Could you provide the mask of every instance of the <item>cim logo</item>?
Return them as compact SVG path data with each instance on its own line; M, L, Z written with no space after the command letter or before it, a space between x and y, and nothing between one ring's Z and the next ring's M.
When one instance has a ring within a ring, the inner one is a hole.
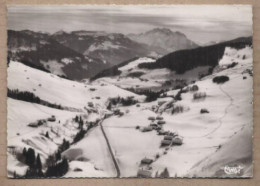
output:
M240 165L236 166L230 166L226 165L224 168L224 172L229 175L234 174L240 174L242 169L244 168Z

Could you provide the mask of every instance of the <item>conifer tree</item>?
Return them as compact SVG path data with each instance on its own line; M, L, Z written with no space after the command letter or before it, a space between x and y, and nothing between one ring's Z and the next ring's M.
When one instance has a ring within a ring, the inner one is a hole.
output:
M42 170L42 163L40 157L40 156L38 153L36 160L36 167L38 170Z
M46 138L49 138L49 135L48 130L45 135Z
M34 166L35 162L35 153L34 149L30 148L29 148L26 154L26 164L30 166L30 167Z
M164 169L164 170L160 175L161 178L168 178L169 177L169 173L167 168Z

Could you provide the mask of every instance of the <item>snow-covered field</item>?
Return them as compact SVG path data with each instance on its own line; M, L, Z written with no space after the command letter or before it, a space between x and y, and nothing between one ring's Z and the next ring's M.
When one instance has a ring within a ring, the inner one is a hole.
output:
M26 91L33 92L37 96L42 99L51 103L61 104L63 106L71 107L79 109L82 109L87 106L88 102L90 101L98 105L102 105L106 102L108 98L113 97L121 96L122 97L133 96L137 99L142 99L142 97L127 91L120 89L113 85L108 86L99 84L90 85L74 81L67 80L59 77L55 75L31 68L22 64L22 63L12 61L8 69L8 89L17 89L21 91ZM100 97L100 99L96 99L96 97Z
M72 136L77 132L75 123L70 122L70 119L78 113L54 109L36 104L31 103L12 99L8 97L8 131L7 129L8 137L8 150L10 153L11 147L15 147L16 151L21 151L25 148L31 148L35 149L35 152L40 154L43 164L48 157L48 156L53 154L61 143L63 139L72 140ZM15 170L17 175L24 175L27 168L24 164L10 160L15 158L9 153L9 158L7 170L10 177ZM27 125L41 119L47 119L53 115L55 115L57 120L56 122L48 122L42 126L35 128ZM46 132L50 133L49 134L50 138L45 137ZM18 167L26 167L26 169L15 169Z
M122 73L118 76L110 77L104 77L97 80L95 81L98 82L104 82L119 86L119 87L126 88L139 88L143 89L152 88L150 87L157 89L162 87L163 86L167 88L169 88L164 84L169 80L184 80L188 82L188 83L199 78L199 74L205 74L209 71L209 66L204 66L195 68L186 72L183 74L177 74L173 71L170 70L166 68L156 69L147 69L139 68L138 65L142 63L154 63L155 59L147 57L142 57L135 60L134 60L126 65L119 68L118 69ZM135 76L131 74L138 74L139 72L140 76L139 75Z
M35 149L36 154L40 154L44 171L46 159L55 152L64 139L68 140L71 144L70 148L63 152L62 156L69 160L69 170L64 177L117 177L136 177L138 170L143 168L140 164L142 159L147 158L154 161L148 166L150 172L153 177L161 173L166 167L169 172L170 177L205 177L226 176L223 170L224 166L239 165L243 166L243 177L251 176L252 169L252 125L253 121L252 98L252 91L253 79L249 72L252 70L252 48L247 47L238 51L227 47L219 65L221 70L198 81L197 74L208 71L208 67L198 67L180 76L166 69L147 70L138 68L138 64L145 62L155 62L150 58L141 58L120 68L122 74L118 77L102 78L95 81L91 84L67 80L45 72L31 68L13 60L8 67L8 88L12 90L27 91L31 92L43 100L70 108L76 108L72 111L69 109L61 110L33 103L8 98L8 174L11 178L15 170L17 175L24 175L28 166L18 161L13 154L13 150L20 151L25 147ZM181 100L175 101L173 97L180 90L171 90L165 93L167 97L158 99L152 102L145 102L145 97L125 90L119 87L133 87L137 85L142 88L159 87L168 79L177 79L197 80L195 84L199 87L199 91L207 96L203 99L193 100L193 92L189 91L181 94ZM163 126L163 130L177 133L183 140L183 144L179 146L161 147L161 142L165 136L159 134L154 130L146 132L142 131L152 122L147 118L159 116L166 122ZM119 97L132 97L140 103L129 106L116 105L114 109L119 109L122 114L104 118L104 114L114 112L107 110L109 99ZM77 115L81 115L84 119L84 127L87 122L101 120L98 125L90 129L81 140L76 143L72 143L74 137L79 130L78 125L73 119ZM44 119L50 118L53 114L56 118L55 122L48 121L40 127L29 127L28 124ZM213 77L224 75L229 76L229 80L223 84L212 83ZM174 106L184 107L183 112L171 114ZM129 73L142 72L145 73L138 78L128 77ZM225 67L234 62L238 64L231 68ZM201 109L207 109L209 113L200 114ZM50 133L49 138L45 137L46 132Z
M218 172L224 165L232 162L238 160L238 163L243 164L243 161L239 162L238 157L247 157L248 161L244 166L248 173L242 176L250 176L252 165L250 164L252 127L252 87L253 79L248 73L244 73L245 69L252 69L252 49L248 47L236 52L232 48L232 53L239 53L240 55L234 55L227 63L226 55L229 55L229 49L226 50L226 54L221 61L226 60L225 64L231 64L234 59L239 64L232 68L224 70L211 76L206 77L200 81L195 83L199 88L199 92L205 92L207 96L204 100L193 101L193 92L183 93L182 100L175 103L189 109L185 112L173 115L163 111L162 115L166 123L163 130L176 131L185 140L183 145L170 148L167 154L163 154L163 149L159 148L163 137L156 135L155 131L143 133L135 129L136 126L148 126L150 122L146 119L150 116L155 116L155 113L149 110L153 105L157 105L159 101L150 103L144 103L138 108L132 106L126 109L130 112L122 117L115 116L105 120L103 124L111 141L115 155L121 168L121 177L136 176L138 167L142 159L146 157L155 158L156 154L161 155L152 165L152 171L154 176L156 172L162 172L166 167L169 171L171 176L190 176L188 177L197 176L201 177L206 176L219 176ZM232 156L233 152L230 142L235 145L235 140L228 142L235 137L237 133L240 136L244 136L242 140L246 145L242 145L236 149L238 156ZM212 77L221 75L225 75L229 76L230 80L224 84L219 85L212 82ZM221 155L224 150L226 159L222 162L217 159L212 160L211 155L217 153ZM196 165L197 162L201 162L208 157L211 164L200 163ZM202 108L208 109L209 114L199 114ZM169 95L176 95L177 90L166 93ZM201 169L207 165L207 172ZM242 59L242 55L246 55L246 59ZM169 102L171 98L163 99ZM210 167L212 163L215 167Z

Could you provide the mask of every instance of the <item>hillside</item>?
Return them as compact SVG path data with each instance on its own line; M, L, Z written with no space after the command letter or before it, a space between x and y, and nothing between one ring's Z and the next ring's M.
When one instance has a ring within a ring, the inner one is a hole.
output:
M143 63L138 66L139 68L150 69L157 69L166 68L176 72L178 74L182 74L189 70L202 66L208 66L213 67L217 66L219 61L223 55L226 47L230 47L238 49L244 48L246 46L251 46L252 44L252 37L248 37L246 38L240 38L233 40L209 46L186 50L182 50L171 53L160 58L154 63L153 64L147 63Z
M68 166L66 172L57 177L136 177L140 171L146 170L151 177L158 177L166 168L170 177L223 175L223 164L244 166L242 176L246 178L252 169L249 148L252 122L252 48L248 46L241 49L226 47L216 69L211 74L182 87L182 89L169 85L174 90L167 90L152 100L147 100L146 96L136 94L120 88L124 86L129 87L139 85L139 89L155 86L161 87L160 81L156 82L160 76L164 81L170 77L166 75L167 69L163 69L164 71L141 69L137 67L144 62L154 64L156 60L148 57L138 58L128 61L116 68L121 72L119 77L102 77L90 83L82 83L68 80L46 72L30 67L18 62L11 61L8 68L8 89L32 93L42 100L62 106L59 108L54 108L50 106L8 97L8 177L24 177L30 165L24 160L23 149L34 149L35 154L40 156L42 164L42 171L47 174L50 167L60 163L59 156L68 160ZM179 145L162 146L163 139L167 136L163 132L176 135L184 142ZM228 81L222 84L217 84L212 81L216 76L228 76ZM194 78L200 70L187 72L186 78ZM145 158L153 161L147 166L143 166L140 162ZM83 124L81 126L76 116L81 118ZM160 130L150 127L155 124ZM177 78L178 74L172 74L172 78ZM192 89L193 85L199 86L196 90ZM208 112L201 113L202 108ZM158 118L151 121L151 117ZM148 81L141 79L147 77ZM236 156L231 152L237 152ZM237 143L245 145L238 146Z
M235 50L231 52L228 48L224 57L225 64L221 64L222 70L204 78L194 83L199 87L198 91L189 91L181 93L181 100L173 99L178 93L180 89L168 91L164 98L160 98L155 101L147 103L141 103L140 107L132 106L119 108L126 113L123 117L114 116L104 120L103 125L108 135L120 168L122 177L133 177L137 174L136 170L146 168L141 166L140 161L144 158L152 159L154 162L149 165L152 178L159 175L166 167L171 177L195 176L199 177L208 176L215 176L221 174L214 174L217 169L221 171L224 164L232 165L235 161L237 165L242 165L245 171L241 176L246 177L252 168L251 163L252 163L250 147L252 132L250 129L252 126L252 83L253 79L248 71L252 71L252 48L249 47L241 50ZM161 147L161 143L164 136L156 132L156 130L142 132L142 129L149 126L155 122L149 120L149 117L155 117L160 115L166 123L162 125L164 131L176 132L183 140L183 144L179 146L171 146ZM217 76L225 75L229 77L229 81L223 84L217 84L213 83L212 79ZM224 67L227 63L232 64L232 59L239 63L233 68ZM205 93L206 97L202 98L194 99L194 93ZM201 109L207 109L210 113L200 113ZM245 59L236 55L240 54L246 55ZM183 90L194 85L192 84L183 88ZM220 176L230 176L222 174Z
M8 98L8 158L8 174L11 178L14 173L18 176L23 176L28 168L19 157L24 148L30 148L34 149L36 154L39 154L43 165L43 170L46 171L50 156L55 155L65 139L72 144L76 134L79 132L78 123L74 121L75 116L81 116L85 122L96 122L102 118L107 111L106 106L109 98L119 97L132 97L137 100L141 101L145 98L112 85L96 84L91 85L68 80L46 72L29 67L19 62L11 61L8 68L8 89L13 90L24 91L32 93L41 99L50 103L61 105L62 109L50 108L49 106L11 98ZM95 171L95 163L87 162L84 165L88 167L88 171L92 171L100 175L105 176L107 173L103 171ZM47 121L44 125L35 126L41 120ZM46 119L55 116L56 121L49 121ZM83 129L87 129L88 125L84 125ZM87 175L95 176L95 173ZM48 137L45 136L48 131ZM107 148L104 145L102 149Z
M186 37L183 33L179 32L174 32L169 29L165 28L155 28L153 29L148 31L144 33L138 34L129 34L128 37L133 40L137 42L146 44L149 46L153 47L162 48L163 52L164 55L168 53L173 52L178 50L196 48L199 46L197 44Z
M241 128L241 131L238 131L237 134L231 137L230 141L224 144L222 148L217 150L212 154L211 154L202 161L199 162L195 165L193 167L188 175L190 177L195 175L199 173L203 177L225 177L227 176L232 178L237 177L251 177L253 171L252 164L253 159L252 154L252 127L250 128ZM231 172L228 176L224 167L231 167L229 168L238 167L240 165L242 169L241 169L239 174L237 175Z
M152 89L156 90L167 89L182 86L200 78L203 75L207 75L211 66L205 66L199 67L189 70L183 74L179 74L166 68L152 69L139 68L139 65L145 64L149 64L151 65L156 62L156 59L149 57L141 57L139 58L135 58L115 66L107 69L99 73L95 76L90 79L93 81L102 82L102 81L116 85L123 88L134 89Z
M35 67L39 69L43 69L57 75L64 76L70 79L79 80L95 75L100 69L108 67L101 60L87 56L85 56L80 53L73 50L66 46L61 44L52 38L51 35L44 33L25 30L21 31L16 31L8 30L8 55L9 59L19 61L30 66Z
M137 56L142 56L152 54L152 48L149 48L146 44L141 44L129 39L129 38L122 34L116 33L110 33L95 31L75 31L69 33L63 32L59 32L52 35L53 40L54 39L63 45L72 49L80 53L85 56L89 56L90 57L99 59L109 66L117 65L121 62Z
M156 60L155 58L147 57L134 58L121 63L105 70L89 79L92 80L108 82L123 88L134 89L150 89L159 90L186 85L203 77L212 73L215 67L220 64L224 55L225 58L225 50L231 47L239 49L247 46L251 46L252 42L251 38L238 38L238 39L214 45L193 49L177 51ZM243 54L236 54L243 58ZM232 62L236 62L234 58Z

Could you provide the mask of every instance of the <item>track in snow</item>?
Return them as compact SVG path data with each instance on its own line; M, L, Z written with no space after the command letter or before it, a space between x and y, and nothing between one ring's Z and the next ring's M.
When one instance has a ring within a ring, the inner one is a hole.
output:
M218 126L208 133L201 136L191 137L185 136L183 137L192 138L199 138L206 137L212 134L216 131L222 126L223 122L222 120L224 119L228 112L228 110L233 104L234 100L231 95L230 95L225 91L222 89L222 85L219 86L220 91L226 95L226 97L228 97L230 101L230 102L225 108L224 113L218 120L219 122Z
M219 121L219 125L210 132L205 135L204 135L200 137L205 137L213 133L217 130L222 126L223 122L222 120L224 119L228 112L228 109L232 106L234 101L232 97L233 96L230 96L227 92L222 89L222 85L220 85L219 88L223 94L224 93L230 100L229 106L228 104L226 107L224 113L218 120Z

